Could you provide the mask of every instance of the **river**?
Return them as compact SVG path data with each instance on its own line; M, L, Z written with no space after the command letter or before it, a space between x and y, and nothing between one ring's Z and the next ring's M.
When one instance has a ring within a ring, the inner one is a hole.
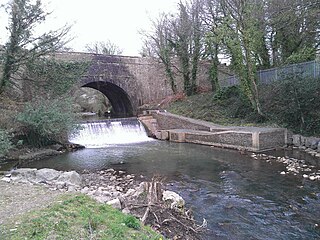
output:
M96 170L111 168L124 170L131 174L142 175L149 179L156 174L163 177L168 188L177 192L186 200L187 208L191 208L197 220L201 223L204 217L207 221L209 230L202 238L207 239L233 239L237 240L258 239L264 240L269 239L320 239L320 181L305 180L299 173L296 177L292 174L280 175L285 168L284 164L273 161L268 162L254 159L237 151L190 144L182 144L163 141L158 141L149 139L148 142L107 145L102 148L89 148L39 161L25 164L19 167L52 168L59 170L76 170L81 171L85 169ZM292 152L276 151L268 154L281 155L292 155L297 153Z

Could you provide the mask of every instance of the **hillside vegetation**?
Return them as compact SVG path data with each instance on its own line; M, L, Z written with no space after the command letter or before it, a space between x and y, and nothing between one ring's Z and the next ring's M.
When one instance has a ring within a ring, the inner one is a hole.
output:
M223 125L256 126L285 127L293 132L305 135L320 136L320 102L317 100L320 92L320 83L319 79L314 79L288 78L288 79L260 87L260 98L265 115L261 116L254 111L247 99L243 95L239 87L235 86L223 89L215 93L211 92L203 93L187 97L181 97L177 100L170 103L166 109L170 112L188 117L199 119Z

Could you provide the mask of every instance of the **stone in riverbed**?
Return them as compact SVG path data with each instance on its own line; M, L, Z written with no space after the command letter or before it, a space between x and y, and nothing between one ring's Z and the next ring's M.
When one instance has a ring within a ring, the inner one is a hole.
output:
M125 207L122 211L122 213L126 214L130 214L131 213L130 209L126 208Z
M22 169L17 169L12 171L11 174L11 180L14 182L31 183L37 182L36 179L36 175L37 169L33 168L20 168Z
M11 181L11 178L9 177L4 177L0 180L8 183Z
M292 135L293 145L299 147L301 144L301 136L299 135Z
M183 198L178 194L174 192L170 191L164 191L163 194L163 201L168 202L170 203L170 207L171 209L175 209L180 210L184 208L185 202Z
M37 182L44 181L52 181L58 179L58 178L60 175L62 173L53 169L49 169L45 168L43 169L39 169L36 173Z
M57 182L63 182L68 186L70 185L81 186L81 181L82 183L81 177L78 173L74 171L69 171L71 172L65 172L61 174L57 180Z
M120 198L116 198L112 200L111 200L105 203L107 204L113 207L114 208L119 209L123 208L121 207L121 203L119 199Z
M101 203L105 203L109 201L110 199L110 197L102 196L95 196L94 199L99 202Z

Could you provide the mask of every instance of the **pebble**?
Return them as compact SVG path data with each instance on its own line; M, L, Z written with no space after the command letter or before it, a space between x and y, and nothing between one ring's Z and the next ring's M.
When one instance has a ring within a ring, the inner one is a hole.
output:
M0 180L7 182L8 183L12 180L10 179L12 178L6 177L5 177Z
M280 173L281 175L285 175L290 173L296 176L297 175L301 173L299 172L309 172L309 174L303 174L302 177L313 181L316 180L320 180L320 170L316 170L316 166L306 164L306 161L288 157L289 156L281 157L269 156L265 154L251 154L252 159L258 159L266 161L268 163L272 163L271 159L272 160L275 160L277 162L282 163L286 165L286 171L281 171Z
M317 179L315 176L309 176L309 179L313 181Z

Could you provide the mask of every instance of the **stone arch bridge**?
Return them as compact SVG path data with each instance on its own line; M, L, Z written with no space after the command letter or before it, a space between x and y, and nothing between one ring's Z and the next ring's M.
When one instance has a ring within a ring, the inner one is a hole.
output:
M166 77L165 71L161 64L155 60L150 58L119 56L86 53L62 52L55 55L57 59L68 61L88 61L90 64L87 73L79 79L76 87L89 87L100 91L109 99L115 116L133 116L138 114L139 106L149 103L159 101L164 98L173 94ZM204 64L199 68L198 81L197 85L204 89L210 89L211 87L208 72L208 64ZM182 79L177 72L177 88L182 91Z

